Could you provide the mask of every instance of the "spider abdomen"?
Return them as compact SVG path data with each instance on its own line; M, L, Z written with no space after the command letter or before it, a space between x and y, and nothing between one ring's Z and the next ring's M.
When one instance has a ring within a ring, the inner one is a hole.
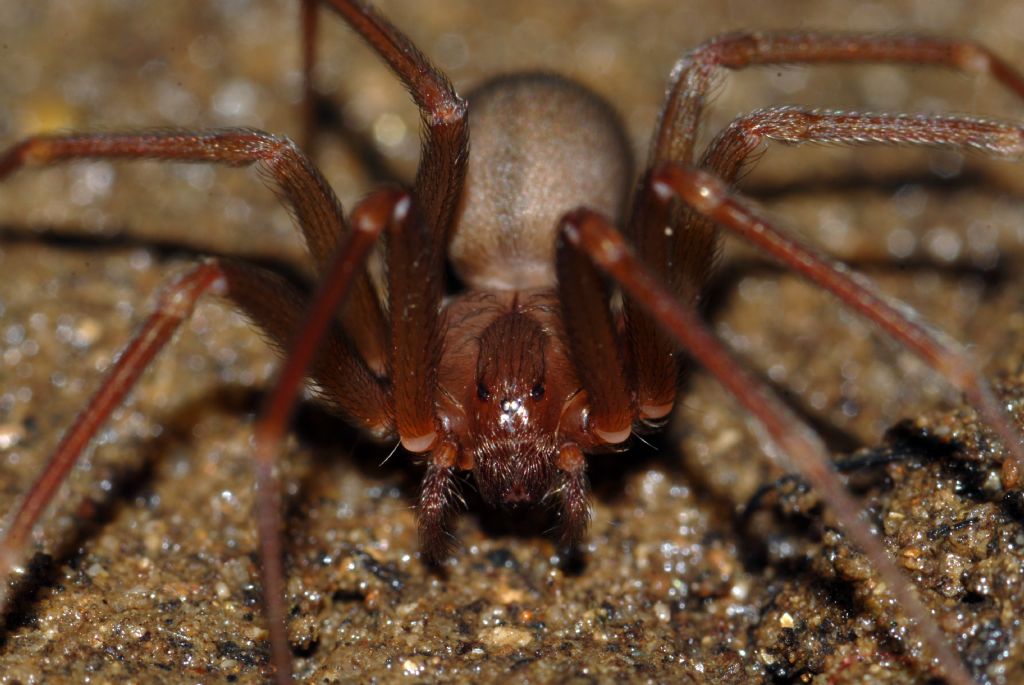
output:
M552 73L523 73L496 77L477 88L468 96L472 143L464 192L450 248L450 258L458 274L472 288L518 290L555 287L554 248L558 223L563 214L584 205L616 220L622 215L632 176L632 154L618 114L603 98L577 82Z

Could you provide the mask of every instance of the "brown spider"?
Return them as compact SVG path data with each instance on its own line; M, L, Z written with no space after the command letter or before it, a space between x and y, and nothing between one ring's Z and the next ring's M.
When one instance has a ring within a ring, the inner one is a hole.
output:
M619 449L633 429L664 420L676 400L678 365L665 330L717 376L760 421L806 479L826 495L839 520L901 602L951 681L970 682L905 581L863 523L814 436L725 356L691 311L715 256L716 232L702 214L743 235L845 300L930 362L962 388L1019 460L1019 439L968 359L953 345L928 332L861 282L773 229L714 177L688 166L713 67L779 62L868 61L924 63L989 72L1022 95L1024 84L1012 70L972 44L924 38L782 34L724 36L681 61L641 182L630 204L631 165L626 140L610 108L586 89L551 74L520 75L490 82L470 96L474 120L473 150L465 194L462 189L468 132L462 101L401 35L370 10L341 1L329 3L382 53L412 92L428 125L424 153L413 192L383 191L357 206L347 233L333 194L303 153L283 139L254 131L168 132L37 137L16 145L0 158L0 177L23 166L83 157L160 158L262 166L295 213L325 282L307 323L298 326L303 301L286 283L251 267L227 261L208 261L171 285L157 310L122 356L102 389L58 448L49 467L12 521L0 552L8 574L20 562L32 525L79 454L202 293L212 289L230 298L283 347L302 329L257 432L265 592L279 678L289 677L284 636L277 491L271 460L307 365L324 395L351 421L377 436L397 435L410 451L429 455L420 505L421 532L427 552L442 555L455 470L472 470L483 498L498 505L557 499L567 540L578 538L588 519L583 453ZM790 142L929 144L1017 157L1021 130L1013 125L961 117L845 114L776 107L744 117L717 137L699 165L728 183L766 138ZM359 271L367 247L383 231L389 232L389 306L384 314L368 278ZM442 303L445 246L466 290L450 302ZM354 288L337 330L327 330L329 354L316 355L316 345L350 283ZM609 308L610 294L591 262L608 272L628 295L621 314ZM635 262L604 215L624 225L641 259Z

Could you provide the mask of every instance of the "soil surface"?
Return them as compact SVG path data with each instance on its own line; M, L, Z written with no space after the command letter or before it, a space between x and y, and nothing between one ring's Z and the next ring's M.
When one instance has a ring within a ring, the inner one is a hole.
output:
M933 676L904 617L875 583L868 565L845 541L820 498L790 480L766 489L786 472L769 459L749 418L699 369L690 375L673 425L651 447L590 459L594 520L579 552L567 554L547 536L548 516L492 512L473 500L456 521L457 550L439 571L420 559L413 506L422 470L407 455L370 442L309 401L302 405L281 466L288 489L288 601L297 673L308 682L724 682L917 683ZM250 452L253 420L276 357L240 316L213 299L205 302L97 439L38 528L34 556L0 635L0 682L263 682L269 654L260 597ZM751 370L768 381L824 435L887 545L979 682L1012 683L1024 680L1024 633L1021 628L1024 502L999 478L1002 454L947 382L827 296L736 246L728 245L705 306L715 329ZM202 253L228 253L303 268L303 252L286 215L253 172L181 165L85 163L18 174L0 187L0 513L12 510L164 283ZM851 264L965 344L1019 415L1024 411L1024 178L1016 165L929 151L782 149L774 145L743 186L785 225ZM131 3L118 0L0 2L0 144L43 130L248 126L299 136L297 2L243 0ZM464 89L498 71L540 67L574 74L617 104L642 155L672 63L684 50L721 31L751 27L929 32L979 39L1022 67L1024 10L1018 2L801 3L719 2L385 2L382 9ZM333 17L325 18L319 86L350 127L323 135L317 160L347 207L382 179L410 177L418 149L416 111L371 53ZM723 79L707 128L713 132L741 112L781 102L872 110L957 111L1015 119L1023 106L986 79L921 68L758 69ZM383 151L377 164L364 164L367 144Z

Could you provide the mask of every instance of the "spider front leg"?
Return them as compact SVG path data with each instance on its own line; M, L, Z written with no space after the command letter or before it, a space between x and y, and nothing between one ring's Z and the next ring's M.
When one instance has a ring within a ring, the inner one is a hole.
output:
M1024 76L983 45L970 41L920 35L835 34L811 32L738 32L717 37L688 52L674 66L657 131L652 139L648 162L650 167L662 162L692 163L695 144L703 114L716 78L722 69L739 70L753 66L791 64L899 64L933 66L974 74L986 74L1020 97L1024 99Z
M945 677L956 685L972 685L973 680L902 572L892 560L884 546L861 516L862 509L845 487L819 437L766 388L734 361L700 318L693 306L681 301L655 272L637 259L618 232L601 216L588 210L577 210L563 219L560 229L562 239L586 255L603 271L609 275L698 363L706 368L764 428L781 453L788 456L792 465L823 497L846 533L863 552L907 616L915 625L916 632L933 658L937 660Z
M257 509L264 596L276 682L284 684L292 681L291 654L288 642L284 601L286 585L284 565L282 503L280 482L275 467L282 440L308 371L341 406L351 403L358 407L372 433L383 435L393 432L394 415L392 395L383 383L374 378L351 373L353 364L358 361L332 328L335 315L344 300L355 277L365 271L366 257L380 234L397 213L404 212L410 201L408 195L397 191L381 191L368 197L356 207L352 217L353 231L347 243L340 247L300 325L266 309L274 297L273 291L262 297L259 288L248 286L243 295L232 296L256 321L269 320L276 340L290 340L285 362L264 405L255 433L256 480L258 492ZM296 312L301 308L289 306L285 311Z
M418 503L419 536L423 552L434 561L442 559L450 548L448 521L456 495L453 478L461 447L439 418L436 401L439 369L444 342L446 325L443 314L445 259L445 243L438 224L429 224L415 203L407 201L399 218L389 226L387 238L389 310L391 321L390 351L392 384L395 406L397 431L403 445L409 452L427 454L427 468Z
M637 415L632 384L628 377L620 340L610 308L610 293L601 275L594 266L590 257L566 242L564 235L560 231L556 245L556 264L558 297L572 358L589 408L589 433L594 436L596 445L582 445L587 448L621 445L630 435ZM560 446L555 462L561 481L556 491L561 504L561 535L563 544L573 544L583 536L590 519L584 451L579 444L569 442ZM577 395L576 402L585 399Z
M315 64L315 46L318 22L317 6L323 4L342 17L387 64L409 92L420 113L424 126L420 160L413 189L425 223L444 239L441 244L447 245L465 177L469 138L467 105L443 73L433 66L414 44L373 6L360 0L302 0L302 29L305 123L304 142L312 142L314 135L314 95L312 89L312 71Z
M42 165L78 158L150 158L260 166L292 209L330 292L345 291L352 283L356 289L354 306L341 309L341 331L331 330L330 360L309 350L295 354L299 381L310 362L317 382L340 411L373 434L384 435L394 432L393 402L389 389L370 368L387 368L384 326L377 297L362 264L364 254L386 222L379 208L382 200L367 199L353 214L359 230L348 231L334 193L306 157L289 140L250 130L224 130L205 133L163 131L137 134L91 134L31 137L0 155L0 178L25 165ZM169 290L163 303L115 366L96 399L85 410L12 521L7 536L0 543L0 581L6 587L11 571L20 564L29 532L71 466L107 416L116 407L201 294L216 284L281 347L285 347L296 329L305 299L280 278L233 262L210 262ZM268 450L257 450L262 496L259 500L267 606L274 657L282 683L291 669L284 628L283 584L277 487ZM260 436L286 421L292 402L288 399L271 408L257 431ZM329 322L335 310L320 308L313 313ZM387 212L399 200L392 194L386 194Z
M0 154L0 180L22 168L43 166L80 159L158 159L197 163L212 163L238 167L256 165L295 216L318 272L322 273L348 229L337 198L326 181L305 154L287 138L249 129L221 129L202 132L163 130L148 132L44 135L27 138ZM368 274L359 274L350 304L341 313L343 326L352 338L362 358L379 374L384 368L385 324L374 287Z
M711 91L723 70L739 70L754 66L790 64L857 64L872 63L933 66L973 74L985 74L1024 99L1024 76L984 46L970 41L920 35L881 35L804 32L737 32L716 37L681 56L672 70L666 96L650 146L646 169L664 163L694 164L694 149ZM653 202L634 202L633 214L626 230L641 259L669 282L682 299L697 302L716 262L718 242L716 228L710 222L695 220L692 213L676 210L666 223ZM675 388L664 379L673 378L672 344L639 305L626 298L625 307L626 336L630 340L636 367L638 402L652 412L669 412ZM717 173L730 183L734 179L721 169Z
M717 224L735 232L830 291L862 313L960 389L1002 441L1010 456L1004 463L1004 483L1015 484L1024 465L1024 444L1009 412L998 400L970 357L956 342L932 332L908 316L906 306L888 302L859 279L846 277L844 267L831 262L762 221L740 203L723 202L728 192L726 184L736 179L751 156L770 140L792 145L812 143L852 146L877 145L926 146L981 153L995 158L1020 159L1024 154L1024 127L1017 124L960 116L936 115L872 114L808 110L797 107L772 107L738 118L715 138L704 153L701 165L719 177L705 175L695 183L693 173L667 163L657 167L641 186L638 216L642 216L645 230L636 237L641 255L653 255L654 265L685 301L697 298L691 274L678 275L668 267L684 271L689 264L684 248L701 245ZM637 349L640 391L646 388L643 371L658 360L651 350L660 349L661 341L648 330L652 322L635 315L635 304L626 308L627 334ZM658 195L680 194L689 205L671 209ZM660 226L671 226L672 241L662 237ZM658 183L674 187L657 190Z
M199 297L211 290L224 292L226 287L224 274L217 263L211 261L198 266L169 285L159 298L153 312L129 344L121 353L99 390L63 437L51 456L42 474L29 490L14 514L8 521L0 546L0 612L5 609L12 574L23 570L28 539L32 529L85 448L110 415L123 401L142 373L171 337L181 323L189 317Z
M653 172L651 184L663 183L672 187L653 191L679 194L697 214L696 223L713 220L720 226L740 235L849 304L922 359L965 394L985 422L997 434L1010 455L1004 463L1005 483L1016 483L1024 463L1024 443L1007 408L1000 403L970 357L958 343L916 322L905 305L889 302L862 279L849 276L844 268L769 225L745 204L729 194L726 184L708 174L696 174L668 164ZM846 145L923 145L965 152L979 152L991 157L1018 160L1024 157L1024 128L1018 124L957 116L817 112L791 107L771 108L739 118L715 138L706 151L702 166L723 175L725 182L736 177L751 154L769 140L790 144L819 143Z
M251 317L282 348L292 336L296 339L256 428L257 501L264 593L275 674L279 683L291 681L291 658L285 629L283 547L281 540L280 488L275 471L275 431L283 432L307 367L312 367L313 378L344 407L346 398L358 395L360 411L350 418L362 417L366 424L388 432L393 418L388 389L364 370L362 380L373 379L360 387L359 360L342 333L330 327L335 311L362 270L368 253L399 198L391 191L369 197L353 211L354 232L339 248L303 327L296 326L305 301L285 281L268 272L227 261L209 260L170 285L162 295L155 310L117 360L99 390L56 449L43 472L13 516L0 543L0 609L4 607L11 574L22 566L31 530L88 443L134 387L139 378L207 291L225 296ZM325 336L329 343L324 353L316 354Z

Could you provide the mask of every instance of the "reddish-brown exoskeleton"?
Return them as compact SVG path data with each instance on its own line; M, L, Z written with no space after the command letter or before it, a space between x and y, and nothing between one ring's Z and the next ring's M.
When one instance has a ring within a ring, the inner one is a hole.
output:
M279 500L272 460L302 380L308 375L343 416L372 435L399 438L408 451L423 455L428 465L418 507L424 551L443 555L457 472L470 470L485 501L501 505L557 500L565 540L579 538L588 520L584 454L622 448L633 431L663 422L677 401L678 345L706 366L762 424L801 475L822 492L844 528L900 602L949 681L964 684L972 680L908 584L859 515L816 436L731 360L693 311L714 260L718 226L733 231L833 293L934 366L965 393L1009 450L1008 475L1024 461L1020 438L974 365L956 344L931 332L864 282L776 229L728 189L749 157L769 139L789 143L931 145L1017 158L1024 148L1024 129L1018 125L963 117L843 113L787 107L764 109L740 118L720 133L700 158L694 155L696 133L711 81L717 71L769 63L870 62L926 64L988 74L1024 97L1024 78L982 47L960 41L921 37L783 33L725 35L693 50L678 61L639 183L634 178L629 147L616 114L601 98L576 82L548 73L513 74L489 81L463 100L406 38L371 8L355 0L325 0L377 51L409 89L423 116L425 132L421 162L412 191L380 191L360 204L346 223L334 194L305 153L285 138L251 130L169 131L39 136L19 142L0 156L0 178L21 169L79 158L164 159L261 167L295 215L323 281L310 306L286 281L243 263L209 259L173 283L53 455L49 465L8 524L0 549L0 593L24 560L29 533L75 460L203 293L213 291L226 297L290 353L256 431L264 590L278 680L290 680L289 649L285 638ZM388 296L383 304L363 267L366 253L381 233L387 233ZM311 66L317 2L303 4L307 75ZM449 259L465 288L446 299L445 260ZM612 294L601 271L625 294L621 310L610 305Z

